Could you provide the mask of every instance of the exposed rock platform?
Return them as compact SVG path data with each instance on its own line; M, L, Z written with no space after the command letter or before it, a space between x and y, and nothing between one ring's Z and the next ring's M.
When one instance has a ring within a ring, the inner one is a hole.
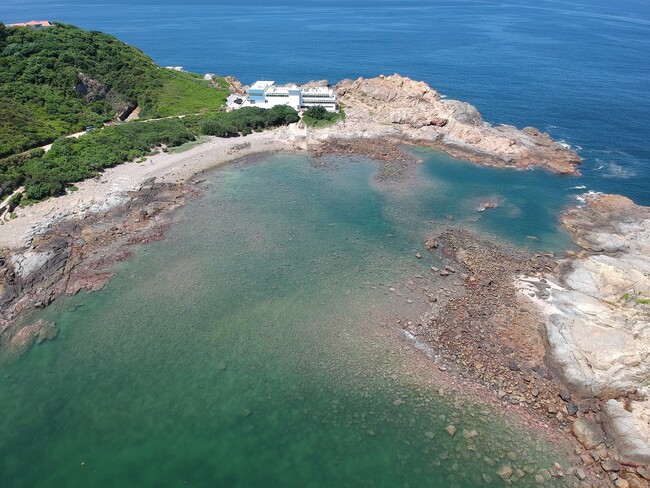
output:
M124 202L104 212L87 214L79 218L64 219L32 237L30 247L16 250L0 249L0 344L5 345L4 355L11 357L23 352L33 340L43 340L53 336L52 324L44 324L15 331L13 320L24 309L44 307L61 294L73 295L82 290L98 290L113 276L113 266L130 255L130 246L160 239L165 226L169 222L172 210L182 205L188 190L179 185L156 183L151 179L138 190L129 192L125 195Z
M566 210L561 221L583 251L560 263L563 270L552 284L548 299L531 298L545 316L549 355L565 382L584 398L594 398L603 402L604 425L609 436L615 440L620 461L632 464L650 464L650 208L635 205L630 199L616 195L595 195L587 197L585 206Z
M500 167L527 168L538 166L560 174L578 174L577 166L582 161L573 151L554 141L549 135L530 127L520 130L512 126L492 126L484 122L478 110L470 104L454 100L443 99L440 94L425 83L395 74L368 79L344 80L336 85L335 90L346 111L346 119L331 129L314 131L310 136L313 142L318 142L329 137L348 138L380 138L391 137L402 141L439 148L452 156L464 158L474 162Z

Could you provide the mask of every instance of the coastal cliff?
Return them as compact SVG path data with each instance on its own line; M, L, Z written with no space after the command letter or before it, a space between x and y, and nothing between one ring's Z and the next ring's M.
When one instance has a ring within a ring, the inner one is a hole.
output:
M346 119L334 128L315 132L310 136L315 143L329 137L352 138L379 138L390 137L407 142L439 148L454 157L465 158L473 162L501 167L528 168L538 166L559 174L578 174L578 165L582 162L576 153L556 142L549 135L530 127L520 130L512 126L492 126L484 122L478 110L470 104L455 100L443 99L438 92L425 83L395 74L368 79L344 80L336 85L335 90L345 109Z

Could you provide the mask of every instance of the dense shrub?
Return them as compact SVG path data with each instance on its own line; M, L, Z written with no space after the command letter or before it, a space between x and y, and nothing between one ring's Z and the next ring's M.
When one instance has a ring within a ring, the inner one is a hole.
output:
M241 134L245 135L251 132L293 123L298 121L299 117L297 113L292 107L283 106L276 106L271 109L264 109L257 107L245 107L235 111L226 113L221 113L207 116L199 120L197 125L197 119L191 119L186 122L193 125L202 133L206 135L212 135L222 137L229 137Z
M341 109L338 113L328 112L323 106L317 105L307 110L303 115L303 120L307 125L319 127L326 126L334 123L345 118L345 112Z
M24 197L26 201L37 201L52 196L63 194L67 185L96 175L103 169L144 156L154 147L163 145L176 146L195 139L194 134L177 118L145 122L132 122L92 132L78 139L70 138L62 138L55 141L50 151L44 154L36 152L30 157L14 157L0 160L0 185L6 186L5 194L23 184L26 190Z
M202 112L221 109L228 90L213 87L199 76L186 73L173 72L159 67L141 51L101 32L88 32L69 25L56 23L53 27L38 29L0 26L0 158L51 142L57 137L78 131L89 125L99 126L103 122L114 118L117 111L127 106L140 105L143 116L163 116Z
M22 198L22 194L21 193L17 193L11 197L8 203L8 210L9 212L13 212L18 205L19 205Z

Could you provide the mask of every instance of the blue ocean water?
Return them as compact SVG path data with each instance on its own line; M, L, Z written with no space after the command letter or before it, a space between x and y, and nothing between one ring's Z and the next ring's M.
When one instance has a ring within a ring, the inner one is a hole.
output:
M86 2L79 0L3 0L0 6L0 20L7 23L35 19L48 19L71 23L87 29L102 30L144 50L162 65L181 65L192 71L235 75L246 84L258 79L274 79L280 82L325 79L336 82L343 78L398 73L425 81L448 96L475 104L489 123L539 127L574 147L585 160L582 170L585 189L624 194L645 205L650 205L650 152L646 140L650 133L650 4L643 0L538 0L438 0L373 0L299 0L237 2L232 0L119 0Z
M221 2L206 0L115 0L111 1L1 0L0 21L50 19L108 32L146 51L161 65L181 65L192 71L235 75L246 84L263 77L283 82L325 78L335 82L343 78L395 72L424 80L446 95L476 104L488 122L538 126L577 148L585 160L582 179L475 167L423 150L420 185L404 193L375 189L371 163L314 168L297 156L281 155L251 166L231 166L209 174L204 198L185 207L163 241L138 250L103 291L58 300L41 313L58 324L59 337L33 349L17 362L2 365L0 397L5 413L0 422L0 486L353 486L480 486L495 470L479 453L505 460L505 451L516 451L520 466L550 466L563 453L547 442L504 423L497 413L471 406L458 410L419 374L412 376L413 353L405 348L397 351L389 328L377 327L390 314L417 316L408 297L389 293L386 286L407 281L436 262L413 259L427 225L435 228L453 212L457 224L509 237L513 243L551 250L566 248L566 237L557 231L557 214L567 201L558 197L588 190L622 193L649 205L650 154L644 139L650 132L650 7L631 1L582 3L543 1L340 1ZM451 437L443 429L449 423L480 432L476 441ZM497 197L500 208L478 214L474 205L486 197ZM530 475L518 486L534 486Z

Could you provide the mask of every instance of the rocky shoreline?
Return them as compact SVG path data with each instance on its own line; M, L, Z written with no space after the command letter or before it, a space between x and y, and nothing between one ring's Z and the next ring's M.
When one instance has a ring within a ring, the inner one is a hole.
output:
M453 226L423 237L422 253L431 253L446 264L431 270L430 283L420 294L429 311L420 318L401 318L397 324L414 340L434 349L439 370L491 390L497 403L524 409L541 423L550 423L568 436L571 431L581 444L575 450L583 465L568 473L577 486L647 487L650 476L650 391L650 345L649 304L650 210L617 196L597 196L587 199L584 206L567 210L561 221L583 251L560 256L527 253ZM272 136L252 135L262 142L253 150L234 141L219 146L221 161L236 159L247 151L290 150L292 146L312 148L315 164L326 154L369 157L380 162L379 181L395 185L409 180L417 160L400 150L399 144L423 144L475 162L522 169L538 166L561 174L576 174L580 160L573 152L535 130L486 126L473 106L443 99L426 85L397 76L342 82L336 88L349 117L331 128L317 130L293 128L277 131ZM56 220L45 214L25 245L3 250L0 254L0 344L14 356L56 333L52 324L40 323L19 330L12 326L17 315L28 308L47 306L56 296L101 288L111 276L114 264L129 257L131 246L160 239L175 210L198 192L191 186L169 181L170 168L163 178L147 180L136 189L123 190L118 203ZM189 166L184 172L191 175L210 165L207 161L201 166Z
M316 161L328 155L334 155L346 157L361 157L371 159L379 163L379 172L377 176L378 181L393 184L407 181L412 174L415 164L419 162L414 156L400 149L400 141L389 139L344 139L332 138L324 141L312 151L312 156Z
M439 268L432 268L427 286L422 291L422 300L430 303L428 312L417 318L400 318L396 325L431 352L439 368L490 390L499 404L522 407L538 420L575 437L579 443L575 451L581 462L570 471L586 486L648 487L650 462L648 392L649 344L647 338L649 305L640 296L647 296L647 252L650 209L636 206L630 201L618 196L601 195L588 198L585 206L567 209L563 216L563 223L585 250L579 253L568 251L564 257L549 253L529 253L457 227L450 227L425 238L416 259L428 251L444 264ZM608 293L598 319L583 314L587 303L593 308L595 290ZM608 253L616 259L605 259L614 270L603 271L601 262ZM637 294L626 300L621 298L633 288ZM584 277L576 279L575 273L588 274L592 281ZM559 323L563 326L562 334L556 333Z
M32 343L53 337L56 333L54 325L43 321L22 329L13 327L15 319L22 311L32 308L43 308L61 295L76 295L80 290L92 291L101 289L112 276L115 264L128 258L134 245L148 243L162 238L164 230L171 220L173 212L198 192L189 187L176 184L156 183L153 179L145 182L139 190L127 192L124 202L104 212L87 214L79 218L66 219L52 225L47 230L32 237L27 248L10 251L5 250L0 257L0 342L3 359L13 358L25 351Z
M308 140L315 145L330 138L349 139L380 139L391 138L406 143L431 147L442 150L453 157L466 159L472 162L498 167L524 169L539 167L560 174L579 174L578 167L582 160L574 151L554 141L549 135L531 127L520 130L512 126L493 126L484 122L478 110L468 103L444 98L425 83L395 74L368 79L344 80L336 85L335 90L346 111L346 119L329 130L312 131Z

